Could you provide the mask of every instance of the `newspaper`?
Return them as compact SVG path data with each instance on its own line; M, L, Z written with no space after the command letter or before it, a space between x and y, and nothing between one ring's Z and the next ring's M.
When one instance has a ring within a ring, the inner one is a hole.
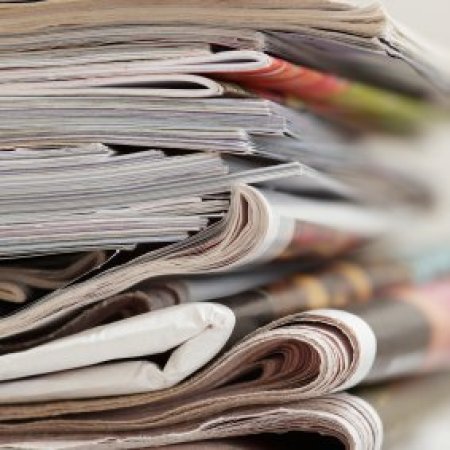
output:
M248 51L225 51L210 55L160 60L121 64L70 66L70 73L67 67L53 67L0 73L0 82L5 84L5 95L10 95L16 91L22 96L57 95L73 95L126 96L129 91L134 96L186 97L205 96L217 97L221 95L246 96L245 91L229 88L211 80L194 74L203 73L244 87L249 92L254 92L270 98L278 94L283 102L293 106L296 100L305 103L315 111L355 125L359 122L363 125L400 130L414 128L427 112L426 104L386 91L327 74L260 53ZM122 88L123 85L134 86L138 89ZM151 88L162 84L166 89ZM191 91L184 89L186 85L192 85ZM139 84L144 84L146 88L140 88ZM132 75L124 75L131 71Z
M360 138L374 132L417 136L428 122L445 119L450 95L450 63L447 56L419 41L372 0L251 0L246 2L207 0L76 0L0 1L0 448L111 448L224 449L315 448L365 450L414 446L408 437L418 420L405 414L423 398L422 412L449 386L434 373L450 369L449 251L446 245L418 254L412 241L408 253L397 253L390 241L430 214L440 197L431 188L430 173L413 176L407 164L396 168L387 159L367 152ZM419 448L438 442L428 437ZM427 374L430 382L412 381Z
M49 258L35 259L25 264L18 262L0 265L0 300L16 303L23 303L35 298L39 291L48 292L63 287L104 264L108 258L107 252L98 251L89 253L72 255L67 253L61 257L57 257L53 256ZM53 265L53 270L48 267Z
M185 410L192 418L196 409L202 414L220 405L222 411L248 405L281 404L287 399L299 401L348 389L362 382L369 383L423 372L441 370L450 366L450 357L447 321L449 316L447 296L449 281L444 279L418 288L396 288L383 296L353 308L351 312L320 309L284 317L252 332L193 378L170 389L153 392L151 388L140 381L140 371L126 377L126 387L129 393L143 392L139 395L117 397L118 388L113 383L114 373L107 364L37 377L33 379L3 382L0 395L6 403L21 403L48 400L86 398L77 402L27 403L23 406L10 406L2 408L3 419L22 418L41 418L31 425L37 433L59 425L52 422L51 417L57 415L64 419L60 424L62 433L68 423L80 433L85 431L102 432L103 422L111 410L111 420L122 420L121 413L130 419L130 423L120 422L125 432L137 418L145 419L147 427L171 424L174 417L181 421ZM1 375L3 379L14 378L20 368L20 359L59 346L63 352L80 338L76 334L72 337L29 350L2 356L5 362ZM102 388L102 396L113 395L110 399L96 399L95 390L89 393L89 381L104 375L111 381ZM71 423L71 413L81 414L90 411L100 413L100 422L89 414ZM237 327L245 316L226 308L231 317L236 317ZM155 317L180 306L175 306L148 313ZM200 305L216 305L207 303L188 303L184 307ZM52 360L46 357L42 364L49 368ZM5 428L5 433L14 432L16 425ZM94 328L86 333L92 338L96 332ZM139 314L137 320L144 320L147 314ZM253 308L253 314L257 315L261 308ZM34 375L40 370L38 366L32 368ZM15 364L6 364L13 357ZM93 352L94 357L99 358L99 352ZM117 383L122 379L117 371ZM401 316L404 326L398 325ZM83 358L90 357L84 351ZM62 391L69 385L70 391Z
M213 449L222 450L254 450L280 448L294 448L300 441L314 448L340 448L344 443L350 448L376 448L379 443L372 441L360 442L369 435L384 437L383 447L389 450L399 449L418 450L427 445L438 448L446 445L449 437L446 425L449 415L448 403L449 379L447 372L432 376L393 382L372 388L358 389L356 397L345 394L336 394L316 399L276 406L242 407L238 411L216 414L197 422L155 431L144 436L123 435L114 437L64 442L64 438L48 440L15 443L16 448L71 448L82 449L94 444L99 448L131 449L159 445L165 439L161 448L173 450ZM382 430L374 411L382 418L384 425ZM262 429L267 432L261 437L257 434Z
M282 258L301 256L305 258L329 258L347 251L389 230L393 220L379 211L348 204L334 204L327 202L316 202L279 192L258 189L243 185L235 185L228 214L223 219L190 238L148 253L129 262L112 268L86 281L55 292L13 315L0 319L0 336L5 337L39 328L89 305L117 294L151 277L212 271L222 271L241 266ZM298 165L288 163L280 174L290 175L298 172Z
M299 402L287 402L281 407L262 406L256 407L244 407L229 413L212 413L206 418L198 420L188 420L183 424L157 428L151 432L135 436L124 433L107 439L96 438L67 441L56 438L43 438L40 442L10 440L18 448L46 448L64 449L68 448L85 449L90 447L124 449L156 447L171 450L215 449L226 450L249 450L281 448L294 448L300 442L310 445L310 448L320 448L325 445L329 448L340 448L345 445L350 449L365 449L376 450L381 449L382 426L373 408L367 403L358 398L345 394L336 394ZM260 436L260 430L266 430L266 434ZM245 437L235 438L244 434Z
M340 448L344 443L350 448L380 448L379 441L360 441L368 436L384 436L383 449L422 449L424 444L438 448L448 443L448 431L446 425L449 416L448 403L448 393L449 378L447 372L432 376L394 382L379 386L357 390L358 397L342 394L335 394L315 399L275 406L243 407L234 412L218 413L198 422L156 430L146 435L134 436L130 434L106 438L96 438L67 441L62 438L44 439L40 441L14 442L15 448L68 448L83 449L93 445L99 448L129 449L156 446L169 450L215 449L220 450L248 450L282 448L292 448L300 442L307 444L314 448ZM259 438L260 429L265 430L265 434ZM383 428L377 416L381 417L384 424Z
M372 262L347 259L329 263L322 270L316 267L325 261L319 259L300 259L278 260L262 266L253 266L230 272L221 272L214 274L169 277L146 281L135 286L131 289L68 315L65 320L59 320L53 325L46 326L37 334L14 336L0 342L0 353L22 350L59 338L122 318L184 303L204 301L218 302L232 309L239 319L228 342L228 347L259 327L290 314L320 308L341 308L364 302L368 302L388 288L411 282L415 274L409 265L401 261L392 260ZM432 279L448 269L448 260L435 265L435 270L427 276ZM433 255L435 260L440 258Z
M411 93L448 93L450 64L446 54L437 50L391 19L377 1L304 1L278 1L276 9L261 1L243 5L236 2L211 2L206 9L201 1L180 2L176 0L168 2L154 2L150 5L137 1L131 4L120 0L109 2L96 2L94 7L85 0L64 4L54 1L2 5L1 16L2 40L1 50L4 55L6 68L12 72L23 66L21 61L29 61L29 67L37 66L73 64L114 62L126 60L132 64L151 58L149 49L159 52L160 60L165 57L161 49L185 48L185 55L197 56L208 51L209 43L224 48L262 50L298 63L352 77L357 76L366 81ZM103 53L92 49L92 42L107 44ZM139 42L139 46L132 46L134 61L126 58L133 42ZM79 47L89 48L88 53L78 51ZM17 50L21 50L21 58L18 63Z

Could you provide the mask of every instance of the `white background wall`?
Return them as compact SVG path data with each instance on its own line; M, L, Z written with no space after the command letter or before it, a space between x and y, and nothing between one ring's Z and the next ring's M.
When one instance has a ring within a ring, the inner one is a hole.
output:
M382 0L382 2L395 18L403 22L429 39L439 43L450 51L450 0Z

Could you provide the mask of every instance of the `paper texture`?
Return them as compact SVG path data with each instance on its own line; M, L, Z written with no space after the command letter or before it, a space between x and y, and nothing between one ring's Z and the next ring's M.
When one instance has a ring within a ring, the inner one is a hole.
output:
M235 319L233 313L224 306L208 303L192 303L139 315L110 324L97 327L21 352L13 353L0 357L2 366L0 392L0 401L7 403L17 401L106 396L151 391L173 386L203 366L221 350L232 331ZM162 369L150 357L170 351L170 356ZM40 377L8 383L3 381L39 375L48 374ZM132 362L119 361L133 358ZM33 367L28 363L34 361Z
M416 170L422 159L413 147L429 124L448 120L450 69L449 60L391 19L377 2L361 0L184 0L80 0L0 1L0 448L37 449L130 449L134 448L260 450L283 448L371 450L414 448L410 438L430 421L438 428L422 441L421 449L433 447L441 421L424 413L430 403L441 412L437 391L448 387L436 373L450 369L450 254L444 226L434 238L435 248L417 245L431 236L416 237L425 221L434 229L433 217L446 198L428 165ZM386 138L408 145L409 157L398 158ZM366 137L381 138L374 151L366 146ZM412 417L413 408L420 410L421 420ZM407 252L397 242L407 239ZM413 379L429 375L428 382Z

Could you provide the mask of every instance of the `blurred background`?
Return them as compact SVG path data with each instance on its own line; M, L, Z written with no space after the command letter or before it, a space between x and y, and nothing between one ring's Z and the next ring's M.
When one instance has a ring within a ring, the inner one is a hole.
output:
M449 24L450 12L450 0L429 0L425 1L411 0L381 0L386 7L397 20L400 20L411 28L420 33L429 40L439 44L444 47L450 48L450 28Z
M416 177L421 178L434 190L437 201L437 207L435 211L423 217L423 223L419 220L411 225L407 232L403 229L393 240L392 245L398 247L399 251L407 251L413 246L417 248L426 248L432 246L437 246L447 243L450 247L450 177L448 173L448 169L450 162L450 125L447 120L430 122L424 132L406 139L397 137L379 136L368 138L366 144L367 150L375 156L395 167L405 168ZM393 18L407 26L414 36L418 35L433 46L439 48L450 66L450 0L437 0L417 1L409 0L381 0Z
M427 245L426 241L434 240L440 236L450 242L450 178L448 170L450 163L450 124L440 123L432 126L422 135L417 138L401 142L394 139L371 139L367 144L371 151L375 153L383 152L387 156L391 157L393 164L402 164L401 158L408 161L410 169L432 182L438 195L440 207L436 213L433 222L429 224L420 224L412 223L410 230L392 244L406 248L412 244ZM441 374L429 379L414 381L409 387L393 386L392 389L399 404L399 408L389 419L389 433L385 445L388 450L442 450L450 448L450 398L448 374ZM450 56L450 0L382 0L386 7L393 17L424 37L435 45L439 45ZM390 402L387 396L378 400L379 405Z

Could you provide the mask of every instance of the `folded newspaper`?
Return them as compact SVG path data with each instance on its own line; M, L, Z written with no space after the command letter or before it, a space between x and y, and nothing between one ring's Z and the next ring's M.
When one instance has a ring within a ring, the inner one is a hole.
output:
M362 140L369 134L394 134L397 139L414 139L430 121L447 119L450 94L450 58L418 40L374 2L322 0L233 1L200 0L47 0L0 2L0 448L37 449L147 448L206 449L346 448L352 450L377 450L401 445L390 428L409 404L398 378L424 376L417 389L435 398L426 376L435 376L437 386L448 386L432 373L450 369L450 261L448 243L425 250L411 245L408 254L387 243L436 208L436 193L424 177L418 178L405 166L396 167L366 151ZM393 400L384 403L386 389Z

